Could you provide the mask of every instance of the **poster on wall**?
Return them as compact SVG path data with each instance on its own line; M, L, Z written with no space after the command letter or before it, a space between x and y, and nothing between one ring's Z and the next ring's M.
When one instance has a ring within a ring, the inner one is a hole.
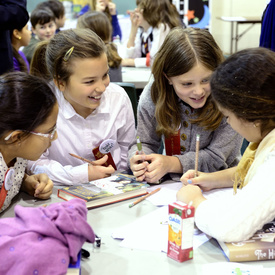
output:
M209 2L208 0L174 0L172 1L175 6L176 6L185 25L190 27L205 28L209 28L210 19Z

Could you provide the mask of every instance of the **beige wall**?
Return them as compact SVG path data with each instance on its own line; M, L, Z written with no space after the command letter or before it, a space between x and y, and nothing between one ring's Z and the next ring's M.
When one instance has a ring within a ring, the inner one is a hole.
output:
M233 17L246 16L261 17L264 10L266 6L267 0L210 0L210 12L211 14L210 31L225 54L229 54L230 50L231 23L222 21L216 18L222 16L235 16ZM260 30L262 24L255 24L250 30L241 37L238 43L238 50L251 47L255 47L259 46ZM244 30L250 26L249 24L239 25L239 34ZM234 32L235 30L235 23L234 25Z

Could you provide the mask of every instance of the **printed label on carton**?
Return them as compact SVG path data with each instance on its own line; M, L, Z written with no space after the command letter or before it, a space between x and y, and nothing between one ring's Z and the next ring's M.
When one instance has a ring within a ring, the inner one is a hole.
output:
M179 202L169 204L168 229L168 247L167 256L172 258L177 261L181 262L189 260L193 258L193 244L194 222L194 207L183 204Z

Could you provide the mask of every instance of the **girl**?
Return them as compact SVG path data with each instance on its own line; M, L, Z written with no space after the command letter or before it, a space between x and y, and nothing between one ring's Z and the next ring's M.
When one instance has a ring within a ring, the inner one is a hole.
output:
M181 179L184 184L191 183L180 190L177 195L178 199L187 203L193 200L193 205L196 209L195 218L196 225L207 234L219 240L227 242L236 242L243 241L249 238L266 223L272 221L275 217L275 172L274 168L275 156L275 115L274 111L275 101L275 53L265 48L255 48L241 51L228 58L214 73L211 80L211 89L213 98L231 126L239 133L250 142L238 166L226 170L208 174L199 172L198 177L194 178L194 171L190 170L183 175ZM200 188L204 191L224 187L233 187L237 193L231 196L207 200L203 197ZM237 187L243 189L237 191Z
M112 25L113 30L112 35L112 39L118 36L120 36L119 37L121 41L122 35L121 30L117 16L116 8L116 4L111 1L113 0L87 0L88 4L82 8L83 9L79 12L78 16L82 16L85 13L92 10L93 11L98 11L103 12L106 14Z
M118 54L116 46L111 42L112 27L110 22L107 17L104 13L95 11L91 11L86 13L82 16L78 18L77 28L88 28L95 32L104 42L106 46L107 50L108 64L110 69L109 74L111 82L122 82L122 78L121 65L122 58Z
M14 70L17 71L29 72L29 63L25 55L22 51L19 50L20 47L28 45L31 39L31 32L28 28L28 24L27 24L21 29L14 29L11 33L11 41L13 49L13 60Z
M56 86L55 92L60 108L57 124L59 128L59 139L37 162L32 163L31 170L35 173L42 171L46 172L53 181L69 185L83 183L108 176L114 172L114 168L110 165L106 167L102 165L111 158L106 156L96 161L91 165L69 155L71 153L92 160L96 159L93 150L107 140L112 140L114 144L111 154L117 169L122 171L127 168L127 154L129 145L135 134L135 122L130 100L124 89L110 82L108 74L109 70L105 44L95 33L88 29L76 29L61 31L51 39L46 50L46 59L47 67Z
M135 11L130 13L130 18L132 24L125 54L125 57L122 62L122 66L149 67L156 53L162 44L165 38L171 29L178 26L182 26L178 12L169 0L136 0L137 8Z
M53 183L45 174L39 174L30 176L25 173L25 169L27 165L27 160L37 160L40 156L51 144L51 142L57 138L56 129L56 123L58 111L58 107L56 99L49 86L42 80L36 77L20 72L12 72L0 77L0 190L0 213L10 205L12 199L20 190L24 191L37 198L42 199L48 199L52 193Z
M137 147L134 143L129 152L130 166L138 180L145 180L149 182L156 182L168 173L181 173L195 167L196 134L200 134L199 166L200 170L208 172L216 171L235 166L238 162L237 158L240 153L242 139L227 123L213 102L210 91L209 82L211 74L223 59L222 52L211 35L207 30L190 28L185 29L175 28L168 35L156 56L152 69L153 79L144 89L139 101L137 133L140 137L145 155L136 155ZM166 155L157 154L163 137Z

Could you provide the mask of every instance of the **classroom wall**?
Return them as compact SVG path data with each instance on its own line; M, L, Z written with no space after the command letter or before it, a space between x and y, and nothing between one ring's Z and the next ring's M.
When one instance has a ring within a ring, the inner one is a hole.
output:
M113 0L114 3L116 3L117 9L119 14L126 14L126 11L129 10L134 9L136 6L136 0ZM27 0L27 8L30 13L34 8L35 8L38 3L43 2L43 0Z
M230 51L231 23L222 21L216 18L222 16L248 16L252 17L257 16L261 17L264 10L266 6L267 0L232 0L228 1L214 0L210 0L210 8L211 14L210 31L225 54L228 54ZM260 33L261 29L261 24L255 24L250 30L241 37L238 43L238 50L251 47L255 47L259 46ZM248 24L239 25L239 34L243 32L247 28L251 25Z

